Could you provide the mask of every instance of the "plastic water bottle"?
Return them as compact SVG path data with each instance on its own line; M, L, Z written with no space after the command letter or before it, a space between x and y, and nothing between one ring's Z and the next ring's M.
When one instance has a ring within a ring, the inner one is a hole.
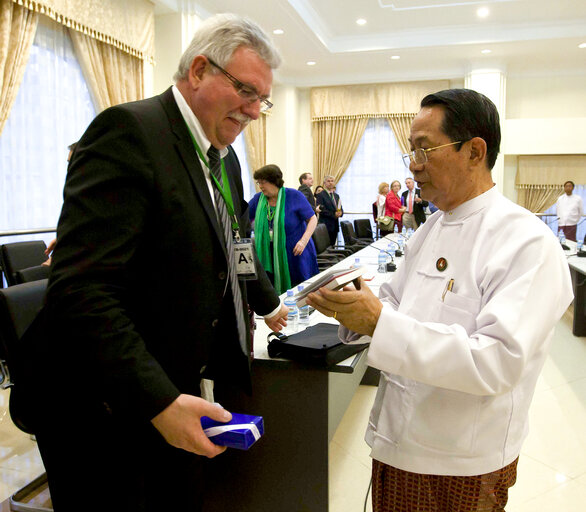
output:
M404 249L404 241L403 237L399 237L398 241L397 242L399 246L399 248L402 252Z
M394 251L392 243L389 243L386 250L387 250L387 254L386 256L387 262L393 262L393 258L392 255Z
M306 305L301 306L298 308L299 314L299 319L298 321L300 325L305 325L309 324L309 305L305 304ZM297 288L298 292L300 292L304 289L304 285L299 285Z
M395 223L394 228L394 233L398 234L398 224Z
M559 237L560 244L565 244L566 240L564 231L560 229L558 235L558 239Z
M353 264L349 267L353 269L355 268L359 268L361 266L360 262L360 258L356 257Z
M577 252L582 252L583 244L583 240L578 240L577 243L576 248Z
M381 250L378 255L378 272L381 273L386 273L386 269L387 255Z
M296 303L293 297L294 294L293 290L288 290L287 295L284 301L284 305L288 307L289 311L287 317L287 326L286 330L288 334L294 334L297 330L297 324L299 316L299 311L297 307Z
M403 237L406 237L407 233L406 227L404 226L403 225L401 233Z

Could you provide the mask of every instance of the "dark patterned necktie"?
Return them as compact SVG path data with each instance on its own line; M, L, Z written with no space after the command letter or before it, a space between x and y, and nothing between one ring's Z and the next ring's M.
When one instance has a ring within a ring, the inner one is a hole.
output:
M228 259L228 271L236 316L240 346L244 354L248 356L246 340L246 326L243 314L243 304L241 292L239 285L234 252L232 234L232 223L227 211L226 204L217 186L213 185L216 207L223 233ZM210 172L214 175L218 182L223 186L219 151L211 145L207 153L209 161Z

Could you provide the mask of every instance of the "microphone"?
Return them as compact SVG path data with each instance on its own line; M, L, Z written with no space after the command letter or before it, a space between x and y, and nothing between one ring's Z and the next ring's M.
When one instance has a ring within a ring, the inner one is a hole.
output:
M403 253L401 249L399 244L395 240L389 239L387 240L392 243L393 243L398 247L395 251L395 256L400 257L404 254Z

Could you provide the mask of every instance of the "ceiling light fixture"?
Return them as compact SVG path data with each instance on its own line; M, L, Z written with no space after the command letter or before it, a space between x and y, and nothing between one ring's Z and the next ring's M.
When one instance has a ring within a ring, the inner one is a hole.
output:
M316 63L315 61L307 61L307 63L305 63L309 66L313 66L317 64Z
M365 20L366 19L360 18L356 20L356 23L359 25L364 25L368 22Z
M586 43L582 43L577 46L581 49L582 49L586 48Z
M273 29L273 34L277 35L281 35L285 33L284 32L282 29L275 29L274 31Z
M489 14L489 9L486 7L482 7L477 10L477 16L481 18L484 18L488 16Z
M492 50L488 49L485 49L481 50L481 53L484 54L488 54L492 53Z
M395 60L399 60L401 57L398 55L394 55L390 57L392 58L390 59Z

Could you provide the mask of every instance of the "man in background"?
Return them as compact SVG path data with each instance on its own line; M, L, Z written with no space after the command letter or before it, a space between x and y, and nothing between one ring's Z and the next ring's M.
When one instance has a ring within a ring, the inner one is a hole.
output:
M231 420L231 413L209 402L237 403L241 392L250 392L250 336L246 303L264 317L271 330L280 330L287 313L255 257L256 279L240 280L233 245L249 231L238 160L230 145L249 122L271 106L272 71L281 60L268 36L254 22L228 13L209 18L200 25L175 74L176 85L157 97L109 108L96 117L78 143L69 166L45 308L35 324L39 332L25 340L28 393L36 417L34 429L45 466L55 511L123 511L200 510L206 486L207 461L226 449L209 441L199 422L204 415L223 422Z
M402 217L402 223L404 227L411 228L415 231L419 226L425 222L426 218L425 209L429 203L421 198L421 191L415 188L415 184L412 178L408 177L405 181L408 190L402 193L402 202L406 209Z
M563 231L568 240L576 241L577 233L577 225L583 215L583 203L582 198L578 195L573 193L575 186L571 180L564 183L564 193L557 200L556 205L559 228Z
M339 230L339 218L344 215L339 195L335 191L335 184L333 176L329 175L324 177L324 190L318 194L316 202L320 209L319 223L325 224L330 238L330 244L335 246Z
M313 175L307 172L300 175L299 180L300 185L297 189L303 193L303 194L307 199L309 203L312 207L315 213L319 214L321 209L320 207L316 205L316 201L315 197L311 188L314 182Z
M551 230L531 213L501 196L490 175L500 148L500 126L497 108L487 97L472 90L452 89L425 96L409 133L412 151L404 156L425 200L433 202L440 209L409 239L402 264L391 280L381 286L378 299L361 278L358 290L331 291L324 288L309 296L307 303L341 322L340 338L351 343L363 334L371 337L367 364L381 370L381 378L366 436L373 460L373 512L418 511L502 512L506 506L509 488L515 483L518 457L528 430L528 411L557 323L574 297L566 258Z

